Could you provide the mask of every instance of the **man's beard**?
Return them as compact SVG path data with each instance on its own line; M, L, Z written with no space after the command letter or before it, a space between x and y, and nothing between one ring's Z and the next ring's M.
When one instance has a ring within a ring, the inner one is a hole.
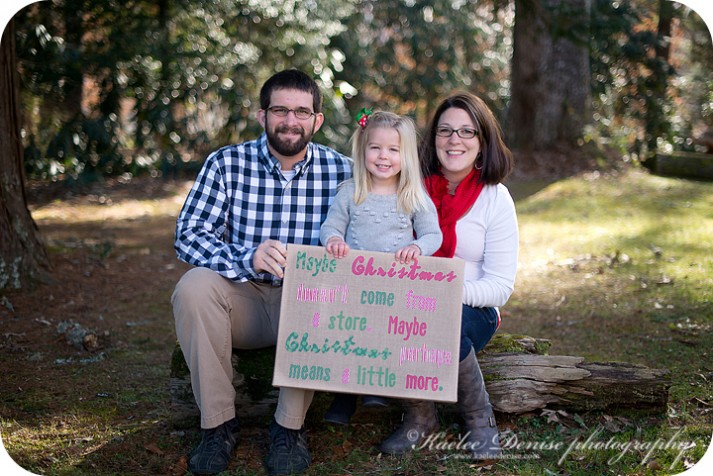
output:
M298 126L290 127L285 124L274 129L267 127L265 129L268 142L277 153L288 157L293 156L304 150L313 137L313 134L307 134L304 129ZM278 135L280 133L284 133L287 132L291 132L299 135L301 138L293 142L280 139Z

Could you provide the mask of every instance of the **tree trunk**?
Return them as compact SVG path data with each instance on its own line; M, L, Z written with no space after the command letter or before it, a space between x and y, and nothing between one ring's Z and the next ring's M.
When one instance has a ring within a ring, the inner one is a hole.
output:
M511 103L509 108L506 133L510 144L515 150L534 151L545 150L554 146L575 146L581 135L583 127L589 122L589 112L591 100L589 58L587 43L591 0L516 0L516 13L514 29L514 45L511 78Z
M647 150L646 159L651 159L656 155L658 147L658 138L666 139L670 132L670 124L666 112L670 102L667 92L669 77L674 73L669 61L672 23L674 12L673 3L669 0L659 0L659 17L657 27L657 41L654 49L655 55L649 62L650 75L647 81L651 94L647 99L645 123Z
M1 103L0 111L0 290L24 288L36 281L48 279L48 258L44 247L39 238L37 227L28 210L24 185L23 158L23 151L19 133L20 113L15 47L14 22L11 20L3 33L0 48L0 99Z
M62 15L64 23L64 38L68 54L68 60L65 64L64 94L62 114L64 125L75 121L80 122L84 116L82 108L84 89L84 71L85 65L82 58L82 45L84 33L83 8L83 2L75 0L65 2L62 7Z
M176 174L178 167L182 163L172 142L169 138L176 128L174 109L175 105L171 95L172 86L171 75L171 63L174 59L174 54L171 50L169 17L170 13L170 2L166 0L158 0L157 4L158 10L158 19L160 39L158 50L158 57L161 63L159 89L156 96L155 103L160 113L160 121L155 132L155 141L160 144L162 173L164 177L168 177L170 173Z

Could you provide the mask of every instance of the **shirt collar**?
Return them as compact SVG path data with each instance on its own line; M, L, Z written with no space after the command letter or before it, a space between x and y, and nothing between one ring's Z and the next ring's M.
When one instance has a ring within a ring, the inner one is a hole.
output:
M259 158L268 170L280 172L281 166L280 162L273 156L269 150L267 143L267 137L264 131L258 139ZM302 171L306 169L312 160L313 154L313 142L308 143L308 144L306 153L304 159L296 163L294 167L297 176L301 175Z

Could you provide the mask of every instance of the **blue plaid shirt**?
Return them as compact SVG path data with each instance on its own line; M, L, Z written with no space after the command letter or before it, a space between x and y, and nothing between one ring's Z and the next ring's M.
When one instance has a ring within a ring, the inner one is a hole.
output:
M319 231L335 195L338 184L351 176L351 160L331 149L313 142L308 145L306 158L295 165L295 177L288 181L280 172L281 165L268 151L266 136L264 132L257 140L224 147L209 155L193 186L177 219L175 246L179 259L196 266L207 267L232 280L270 282L274 285L281 285L281 279L267 273L255 273L252 262L253 255L258 245L268 239L278 240L285 244L319 245Z

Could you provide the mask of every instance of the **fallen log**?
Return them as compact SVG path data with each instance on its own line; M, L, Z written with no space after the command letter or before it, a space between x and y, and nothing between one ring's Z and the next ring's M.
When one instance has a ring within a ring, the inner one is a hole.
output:
M656 175L678 177L682 177L704 179L709 179L713 178L713 156L710 152L706 153L692 152L675 152L668 154L659 153L643 162L643 165Z
M607 410L622 408L665 412L670 384L667 370L646 368L645 366L622 362L586 363L582 357L562 356L545 356L530 354L502 354L484 356L479 359L494 410L504 413L522 413L544 408L560 408L572 411Z
M518 414L546 408L575 411L633 409L654 412L665 412L670 384L669 371L623 362L585 362L583 357L571 356L545 355L550 347L549 340L515 335L501 334L495 336L482 353L478 356L492 404L496 411L503 413ZM273 411L279 391L271 385L274 363L274 347L265 349L246 351L233 351L234 385L236 389L236 410L239 417L263 415ZM177 343L172 356L170 380L171 405L175 415L186 416L198 414L190 383L190 373Z

